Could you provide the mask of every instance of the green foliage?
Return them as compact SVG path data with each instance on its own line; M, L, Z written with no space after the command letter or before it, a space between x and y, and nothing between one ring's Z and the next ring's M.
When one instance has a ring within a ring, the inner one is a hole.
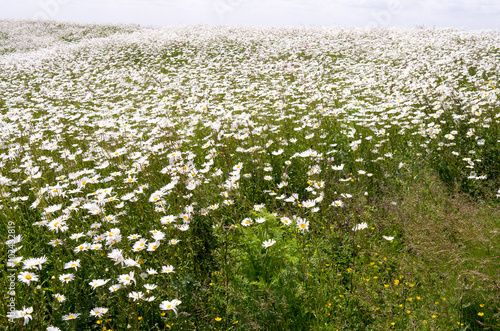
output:
M6 312L0 315L0 328L16 330L45 330L51 324L66 330L478 330L499 328L500 302L498 298L500 241L497 191L500 187L499 132L496 76L498 49L490 46L494 37L431 31L373 31L346 37L344 29L333 37L322 31L269 30L263 39L253 30L175 28L176 37L153 29L127 36L140 28L72 25L30 22L25 27L42 27L55 40L74 43L68 54L14 63L0 72L1 135L0 140L0 238L5 244L13 221L15 234L22 234L15 256L24 258L14 266L16 276L28 270L40 280L16 279L16 308L33 307L32 320L25 326L21 318L9 324ZM11 46L16 25L0 35L7 42L0 53L33 50L43 44ZM13 272L7 266L9 244L0 249L2 282ZM118 35L91 49L77 43L82 40ZM450 50L460 49L447 64L430 63L446 57L443 42ZM23 265L28 258L47 257L41 268ZM100 306L109 309L102 317L91 316L91 310ZM175 307L160 309L160 302L181 300ZM374 40L388 49L375 57ZM395 42L408 52L391 56ZM89 282L100 279L110 281L93 289ZM67 284L59 278L70 272L76 277ZM318 45L303 47L307 40L322 40ZM64 264L80 260L78 271ZM70 313L82 314L74 320L62 321ZM59 302L53 295L62 293L67 299ZM406 35L416 38L408 45ZM110 287L123 282L119 290ZM8 295L0 299L5 307Z

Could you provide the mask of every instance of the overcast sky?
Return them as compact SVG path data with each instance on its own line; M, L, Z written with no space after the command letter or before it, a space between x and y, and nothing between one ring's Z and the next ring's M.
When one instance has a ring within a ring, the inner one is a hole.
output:
M500 30L500 0L0 0L0 18L20 18L47 19L61 21L103 23L135 23L145 26L160 26L194 24L255 25L273 26L294 25L409 27L421 26L430 27L448 27L472 29L491 29Z

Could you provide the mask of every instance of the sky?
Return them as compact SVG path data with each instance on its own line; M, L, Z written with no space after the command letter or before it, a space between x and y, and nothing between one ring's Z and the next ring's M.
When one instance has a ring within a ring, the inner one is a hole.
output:
M500 0L0 0L0 19L40 19L82 23L133 23L148 27L202 24L232 25L289 26L320 26L365 27L369 26L392 27L450 27L469 30L488 29L500 30Z

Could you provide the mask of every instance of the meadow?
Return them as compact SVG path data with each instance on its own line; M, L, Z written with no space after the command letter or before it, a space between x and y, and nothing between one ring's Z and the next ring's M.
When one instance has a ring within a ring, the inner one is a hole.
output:
M1 297L0 328L5 330L500 330L500 102L499 97L500 31L471 31L448 29L410 29L294 27L279 28L203 26L148 28L131 25L82 25L54 22L0 20L0 233Z

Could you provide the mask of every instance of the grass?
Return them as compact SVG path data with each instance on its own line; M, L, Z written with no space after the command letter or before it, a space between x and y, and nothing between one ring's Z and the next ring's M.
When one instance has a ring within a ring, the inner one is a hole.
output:
M294 28L175 27L162 29L74 25L70 34L55 22L1 21L0 37L6 39L10 54L0 55L0 163L2 288L14 287L2 293L1 327L12 330L492 330L499 328L500 304L499 172L498 33L429 29L385 30ZM31 46L11 38L22 25L40 27L40 38ZM45 45L55 37L59 43L46 49ZM402 53L390 51L397 43Z

